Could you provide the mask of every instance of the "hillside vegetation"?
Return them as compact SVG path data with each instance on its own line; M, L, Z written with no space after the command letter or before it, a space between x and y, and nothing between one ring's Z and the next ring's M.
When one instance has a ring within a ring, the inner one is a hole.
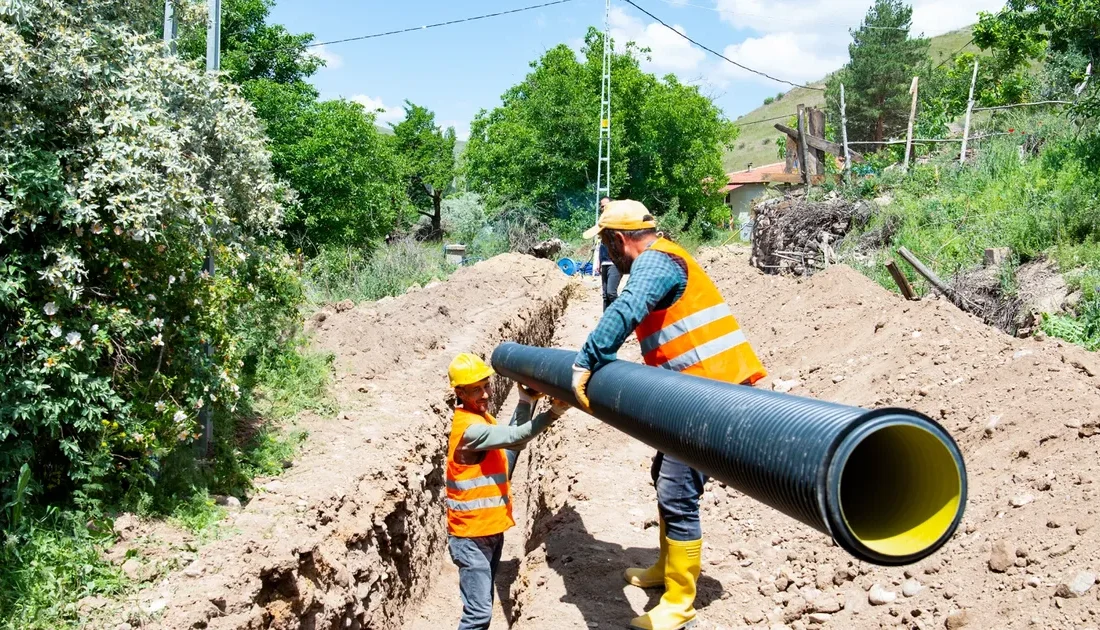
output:
M822 91L803 88L792 88L777 99L737 118L740 134L733 148L725 152L722 163L727 171L745 170L750 162L755 167L780 161L776 141L781 139L781 134L774 129L774 124L785 120L768 120L779 117L793 116L799 103L809 107L824 108L826 94ZM967 27L930 38L929 57L932 63L939 64L960 52L981 52L971 41L973 37L973 27ZM809 86L824 89L826 78L810 83Z

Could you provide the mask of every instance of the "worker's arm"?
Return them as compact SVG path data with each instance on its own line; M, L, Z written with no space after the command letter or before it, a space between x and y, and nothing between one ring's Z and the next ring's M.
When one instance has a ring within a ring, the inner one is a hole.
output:
M464 433L459 445L459 449L470 451L479 451L495 449L507 449L521 447L546 429L559 416L551 411L543 412L531 419L531 405L527 403L519 403L516 408L511 424L507 426L500 425L476 424L469 426Z
M627 284L618 297L605 312L596 327L588 337L575 359L575 366L591 372L616 359L616 353L628 336L650 312L659 308L668 308L682 295L687 283L686 271L665 253L654 250L646 250L634 261Z

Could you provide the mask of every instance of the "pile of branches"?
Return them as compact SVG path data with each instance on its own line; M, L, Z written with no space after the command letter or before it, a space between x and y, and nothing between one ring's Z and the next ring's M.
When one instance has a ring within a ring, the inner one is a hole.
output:
M752 234L752 265L768 273L789 273L797 275L809 275L836 261L836 245L852 228L862 226L871 217L872 207L867 201L852 202L831 194L827 199L820 201L808 201L801 190L788 195L759 201L754 205L754 222Z

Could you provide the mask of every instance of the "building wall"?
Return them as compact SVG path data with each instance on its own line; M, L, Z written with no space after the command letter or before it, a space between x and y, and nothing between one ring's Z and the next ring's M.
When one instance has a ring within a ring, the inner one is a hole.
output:
M752 183L743 185L731 191L727 194L727 204L730 208L732 216L735 218L742 212L749 212L751 207L752 201L765 193L765 184L761 183Z

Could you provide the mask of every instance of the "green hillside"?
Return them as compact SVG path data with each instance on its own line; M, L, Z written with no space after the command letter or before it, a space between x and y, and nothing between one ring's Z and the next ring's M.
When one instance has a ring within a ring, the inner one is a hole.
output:
M737 122L741 127L741 134L732 150L724 155L724 166L727 171L745 170L750 162L755 167L779 161L776 142L782 135L774 129L774 124L784 120L769 120L777 117L793 115L797 110L797 105L803 104L809 107L824 107L824 91L795 88L783 94L781 99L760 107L738 118ZM967 27L931 38L930 54L934 62L938 63L963 50L978 50L970 43L973 28ZM813 87L823 88L825 79L809 84Z

